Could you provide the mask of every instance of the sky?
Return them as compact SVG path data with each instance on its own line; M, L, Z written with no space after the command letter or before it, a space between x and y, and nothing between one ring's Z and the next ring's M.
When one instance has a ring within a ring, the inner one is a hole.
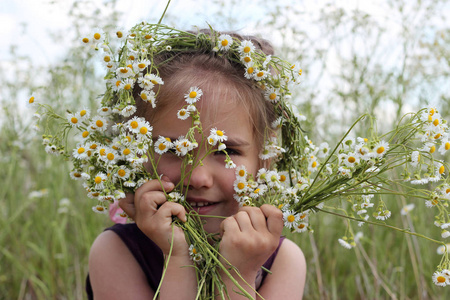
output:
M75 0L0 0L0 24L2 29L0 33L0 62L8 59L10 46L16 44L18 53L31 56L39 62L51 63L63 52L62 45L56 45L49 36L49 32L61 31L71 33L70 20L66 15ZM208 24L215 24L215 20L211 19L210 12L219 10L217 1L209 0L172 0L169 9L170 14L177 17L169 19L177 26L184 28L194 25L204 27ZM156 22L164 10L166 1L133 0L117 0L116 7L123 13L120 18L119 26L129 28L141 20L148 20ZM273 8L269 5L262 7L251 1L247 1L243 7L237 5L238 1L234 0L229 0L222 9L225 16L232 16L241 21L232 28L217 28L239 30L243 28L250 34L259 30L254 27L257 21L263 19L268 10ZM347 9L353 9L357 7L374 15L378 14L381 16L383 9L382 1L340 0L334 2ZM310 1L288 0L279 0L275 3L286 3L298 6L305 10L313 12L329 1L323 0ZM102 5L108 0L92 0L96 5L101 8L100 15L105 13L106 8ZM84 3L87 1L76 1L87 10L94 8Z

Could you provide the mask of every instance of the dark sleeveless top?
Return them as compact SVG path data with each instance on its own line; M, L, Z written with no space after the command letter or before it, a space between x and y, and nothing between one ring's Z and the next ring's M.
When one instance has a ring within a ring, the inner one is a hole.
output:
M107 230L111 230L119 236L131 252L143 271L147 279L149 285L153 291L157 290L162 275L164 262L163 254L159 247L152 241L139 229L135 223L128 224L116 224L113 226L106 229ZM270 270L271 267L280 247L284 237L280 237L279 245L275 251L263 265L266 269ZM93 293L89 278L89 274L86 279L86 290L88 299L93 299ZM259 272L256 280L260 282L259 287L264 280L268 273L261 269L261 272Z

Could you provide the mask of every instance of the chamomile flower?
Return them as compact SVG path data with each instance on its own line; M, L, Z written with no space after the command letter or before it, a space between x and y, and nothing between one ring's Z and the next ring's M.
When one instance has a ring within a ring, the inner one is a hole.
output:
M130 169L124 166L120 166L114 174L115 177L121 179L121 180L125 180L128 179L131 173Z
M266 100L271 102L273 103L277 103L280 99L280 93L279 89L273 87L269 87L265 90L264 95Z
M119 89L119 90L132 91L133 88L135 83L135 79L133 78L124 78L120 84Z
M78 144L75 148L72 153L72 155L75 159L82 160L87 158L88 157L87 153L87 149L85 145L83 144Z
M120 111L120 115L125 116L123 117L127 118L131 116L135 113L137 108L136 107L135 105L129 105L125 107Z
M266 79L270 73L268 70L256 70L254 73L254 77L253 77L256 81L260 81Z
M188 93L184 95L185 101L189 104L193 104L197 102L203 94L202 90L195 86L189 89Z
M239 179L246 180L247 176L247 171L244 165L240 165L242 166L237 167L235 171L236 175L236 178Z
M419 151L413 151L411 154L410 159L411 159L410 163L413 167L417 167L418 163L419 164L421 156Z
M327 142L324 142L319 145L319 148L317 152L317 157L322 158L327 157L328 154L330 150L329 145Z
M107 119L103 117L99 116L97 116L93 118L90 124L90 128L96 131L102 131L100 132L106 131L108 123Z
M226 34L223 34L219 36L217 44L218 48L222 51L225 51L229 50L229 49L233 43L233 40L231 36Z
M121 79L128 78L135 75L133 71L132 66L123 66L125 67L121 67L117 68L115 72L117 77Z
M210 136L214 137L217 141L222 142L226 141L227 140L227 136L224 133L224 131L219 130L216 128L211 128L210 131Z
M236 168L236 164L229 158L228 157L225 161L225 167L229 169L231 169Z
M247 56L254 52L255 48L254 44L249 40L243 40L238 48L238 52L239 51L241 56Z
M255 73L255 69L254 64L255 63L251 62L247 64L246 63L244 74L245 78L250 79L254 79Z
M183 108L181 109L177 112L177 115L178 119L182 120L186 120L190 115L190 112L186 110L188 109Z
M136 61L133 65L134 72L137 73L144 71L150 64L150 61L147 59L141 59L143 60Z
M411 203L412 204L408 204L402 207L401 211L401 215L406 215L412 210L415 208L415 204Z
M447 243L449 244L439 246L437 249L437 254L442 255L445 253L450 251L450 243Z
M284 227L291 229L296 227L299 221L299 216L295 212L291 210L288 210L284 212L283 211L283 215Z
M104 187L104 183L107 179L107 175L102 172L98 172L93 178L94 185L95 189L100 190L102 190Z
M419 150L430 153L431 154L435 152L436 150L436 145L434 143L428 142L424 144L423 148L419 149Z
M432 279L434 284L438 286L443 286L443 287L449 284L449 278L443 274L442 273L441 271L437 271L433 273Z
M303 222L299 222L294 228L294 232L299 233L300 233L304 232L308 230L308 223Z
M166 138L161 136L160 135L154 145L155 152L161 155L165 153L170 149L173 147L173 143L171 142L170 138Z
M443 155L449 150L450 150L450 139L447 135L441 142L441 144L438 150L442 156Z
M67 119L69 123L72 127L79 127L81 124L82 126L81 121L76 115L77 114L72 113L68 113L66 116Z
M383 140L379 142L374 146L374 152L373 152L375 157L379 157L380 158L384 156L389 149L389 144Z
M346 237L342 237L344 238L338 239L339 244L345 248L347 249L351 249L352 247L352 245L348 242Z
M92 207L93 212L100 214L107 214L108 212L108 208L105 206L99 204L97 205Z
M242 194L247 192L248 188L247 182L245 179L241 178L237 178L234 183L233 185L234 189L237 194Z

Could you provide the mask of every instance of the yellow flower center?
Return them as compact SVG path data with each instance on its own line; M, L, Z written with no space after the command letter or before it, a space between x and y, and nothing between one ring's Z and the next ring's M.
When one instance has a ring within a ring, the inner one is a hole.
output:
M84 38L81 40L85 43L89 43L89 39L85 37L86 38Z
M147 39L151 39L152 37L152 35L148 34L147 35L146 34L144 38Z
M118 38L122 38L123 37L123 33L121 31L117 31L116 34L116 35Z
M443 174L445 170L445 167L442 165L439 169L439 174Z
M78 123L78 119L76 117L72 117L71 120L71 121L73 124L77 124Z
M244 62L248 63L251 62L251 57L247 56L245 57L244 58Z
M148 131L149 130L145 127L141 127L140 129L140 133L142 134L146 134Z
M275 100L277 96L277 94L275 93L271 93L269 96L269 97L271 100Z
M218 130L216 132L218 136L223 136L224 135L222 131Z
M126 84L124 87L125 90L130 90L131 88L131 84Z
M196 91L192 91L189 93L189 97L191 98L195 98L197 96L197 92Z
M302 214L300 217L300 219L302 219L306 218L307 215L306 214Z
M148 98L145 92L143 92L141 93L141 97L143 100L147 100Z
M159 150L160 150L162 151L166 149L166 145L162 143L161 142L158 146Z
M74 177L79 178L81 177L81 173L76 172L76 173L73 174Z
M100 155L102 156L106 155L106 149L101 149L99 152Z
M356 160L355 157L351 156L349 157L348 158L348 162L353 163L355 163Z
M431 123L432 119L432 115L429 115L428 117L428 121L430 121Z
M377 148L376 152L379 154L382 154L385 150L386 149L382 146L378 147L380 148Z
M85 152L85 149L83 147L79 147L81 148L78 148L77 152L79 153L77 154L81 154Z
M253 67L249 67L247 70L248 75L249 74L252 74L254 72L254 68Z
M240 169L238 173L239 175L239 176L243 177L245 175L245 171L241 169L241 171Z
M450 142L446 142L445 145L445 150L449 150L450 148Z
M29 98L29 102L30 104L34 103L35 97L33 97L33 96Z
M435 139L437 139L441 137L441 134L439 133L435 135L434 138Z
M127 148L123 150L123 154L125 155L129 155L131 152L131 150Z
M100 184L102 182L102 178L100 176L96 176L95 178L95 182L96 184Z
M314 168L317 166L317 161L314 161L311 166Z
M280 182L282 182L286 181L286 176L284 175L280 175Z
M98 40L101 38L101 34L99 33L95 33L94 36L95 39Z
M251 50L252 49L248 46L246 46L245 48L244 46L243 52L245 53L249 53Z
M291 223L295 221L295 216L291 215L290 214L287 218L287 221Z
M113 160L115 156L114 155L113 153L108 153L107 155L107 159L111 161L112 160Z
M241 182L240 182L237 184L238 189L242 190L243 188L244 190L245 184Z
M192 251L193 254L197 254L197 252L196 248L193 248Z
M97 205L96 210L101 212L104 211L104 207L100 206L98 206Z
M134 129L138 127L138 122L136 121L132 121L130 124L130 126Z
M118 173L117 174L121 177L125 176L126 175L126 171L122 169L118 170Z
M433 122L433 123L435 126L439 125L439 119L435 119Z
M229 42L227 42L229 41L225 39L221 41L221 45L225 47L226 46L227 46Z
M89 135L89 132L87 131L85 131L82 133L82 137L85 138Z
M123 74L124 74L128 73L128 69L126 68L120 68L120 72Z
M298 225L298 227L299 229L303 229L305 226L306 225L302 223Z
M429 152L432 153L434 153L436 149L436 148L433 144L432 148L431 146Z
M87 111L85 110L81 110L80 113L81 118L82 117L86 115Z
M155 80L153 79L152 79L151 82L155 85L159 83Z
M106 62L110 62L111 58L109 55L105 55L107 56L104 56L103 60Z
M255 195L256 194L260 192L260 189L258 188L254 190Z
M186 115L186 111L184 110L182 110L179 112L180 116L185 116Z
M433 108L431 108L429 114L431 116L433 116L435 112L435 109Z
M131 61L135 60L135 56L134 55L130 55L129 58L129 60L133 60ZM130 66L129 64L128 66Z
M171 139L168 137L164 138L169 142L171 142Z
M140 67L141 69L146 67L146 64L144 63L139 63L138 65L139 69Z
M97 148L97 144L92 144L90 147L90 149L96 149Z
M446 191L447 194L450 193L450 188L447 188Z
M99 127L103 127L103 122L101 120L97 120L96 122L96 126Z
M264 76L264 72L262 71L261 71L257 73L257 77L263 77Z
M445 282L446 280L447 279L443 276L438 276L437 279L438 282L441 283Z
M118 79L115 84L117 88L118 87L119 87L121 83L120 79L119 81Z

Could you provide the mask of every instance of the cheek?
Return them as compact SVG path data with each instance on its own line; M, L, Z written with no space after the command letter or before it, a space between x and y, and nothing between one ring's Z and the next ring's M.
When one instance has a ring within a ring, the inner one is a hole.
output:
M170 154L166 154L168 155L163 155L159 160L159 162L157 167L157 171L159 175L163 175L168 176L171 181L176 185L179 181L181 177L180 173L181 161L178 157L171 156ZM152 168L151 164L150 166L149 164L148 168ZM156 157L157 162L159 157Z

